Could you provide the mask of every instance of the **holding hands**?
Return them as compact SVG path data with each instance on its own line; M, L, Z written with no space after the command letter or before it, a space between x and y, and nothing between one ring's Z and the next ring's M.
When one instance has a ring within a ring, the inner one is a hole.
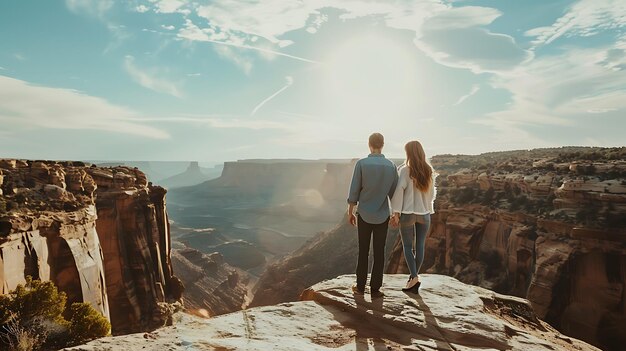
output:
M390 224L393 228L397 228L399 225L400 218L400 214L396 212L395 214L394 212L390 218Z

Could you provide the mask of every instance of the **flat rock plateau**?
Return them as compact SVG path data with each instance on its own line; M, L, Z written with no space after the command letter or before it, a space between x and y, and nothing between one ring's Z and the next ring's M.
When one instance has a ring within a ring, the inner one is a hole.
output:
M175 315L176 322L174 326L162 328L154 332L103 338L68 350L102 351L111 350L356 350L599 350L583 342L563 335L536 317L529 302L521 298L498 294L482 288L464 284L454 278L442 275L424 274L420 295L401 291L406 275L385 275L384 297L372 299L369 295L355 296L351 291L354 275L345 275L313 285L302 293L301 301L249 309L209 319L202 319L183 313Z

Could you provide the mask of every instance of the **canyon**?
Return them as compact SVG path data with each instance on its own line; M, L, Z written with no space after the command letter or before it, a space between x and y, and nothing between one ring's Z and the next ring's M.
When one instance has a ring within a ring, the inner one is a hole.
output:
M352 160L246 160L226 163L221 177L193 186L167 189L149 184L144 173L135 168L122 166L103 167L77 162L0 160L0 279L4 293L23 281L26 275L55 282L74 301L87 301L112 320L115 335L150 330L179 320L180 325L92 344L100 349L139 342L148 347L237 348L243 341L253 349L288 341L314 349L363 347L384 340L379 346L454 349L456 343L445 337L431 346L416 344L391 330L408 315L430 313L394 289L404 284L407 272L397 230L390 227L387 238L385 308L369 304L354 307L356 300L347 292L356 261L356 229L347 224L345 198L353 167ZM433 281L442 304L454 305L441 286L465 283L477 288L459 285L459 291L478 291L482 305L472 305L485 313L518 321L519 316L503 315L501 299L517 301L503 310L516 311L524 304L540 336L553 335L557 349L570 349L574 337L607 350L622 350L626 318L626 148L596 148L568 147L490 153L478 155L437 155L430 160L438 174L438 193L422 272ZM388 335L380 335L356 322L366 314L374 315ZM435 325L458 328L461 322L447 324L449 312L441 309ZM319 327L337 328L338 333L318 330L310 314L319 314ZM295 329L286 328L284 334L269 330L295 320ZM519 325L503 327L509 338L515 339ZM254 338L247 334L251 324L260 327ZM329 293L315 293L330 280ZM309 336L315 333L328 336L326 341ZM594 349L577 341L578 349ZM488 341L488 347L506 346ZM175 312L182 309L196 317ZM219 323L233 327L228 332ZM358 342L360 332L368 337ZM205 332L209 341L200 341Z
M463 155L436 155L430 160L439 175L437 180L438 194L431 229L427 237L425 261L421 271L450 275L464 282L506 294L528 298L539 316L563 332L599 346L606 350L620 350L626 343L622 331L626 329L626 231L626 148L555 148L491 153L473 156ZM255 287L252 307L297 300L297 292L314 282L353 272L356 259L356 230L347 224L344 217L339 226L315 236L296 251L268 265ZM388 259L385 272L408 274L396 228L390 228L387 243ZM347 186L349 174L346 179L337 182Z

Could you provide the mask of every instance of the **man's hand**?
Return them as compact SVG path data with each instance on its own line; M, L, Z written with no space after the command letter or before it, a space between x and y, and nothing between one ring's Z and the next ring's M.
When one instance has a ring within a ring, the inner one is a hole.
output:
M350 212L348 220L351 225L353 226L357 226L357 218L355 214L351 213Z

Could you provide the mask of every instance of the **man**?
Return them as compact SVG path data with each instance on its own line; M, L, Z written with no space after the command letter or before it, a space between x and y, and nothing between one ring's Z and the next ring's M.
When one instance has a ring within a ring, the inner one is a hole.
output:
M397 171L395 165L382 154L384 143L384 137L379 133L374 133L369 138L370 153L368 157L358 160L355 166L348 197L348 219L350 224L358 227L358 235L359 251L356 271L357 279L356 285L352 289L355 294L364 295L368 269L368 262L370 242L373 236L373 246L374 260L370 282L370 292L372 297L383 297L381 289L383 277L385 246L390 214L389 199L395 190L398 179ZM358 220L353 210L358 203Z

